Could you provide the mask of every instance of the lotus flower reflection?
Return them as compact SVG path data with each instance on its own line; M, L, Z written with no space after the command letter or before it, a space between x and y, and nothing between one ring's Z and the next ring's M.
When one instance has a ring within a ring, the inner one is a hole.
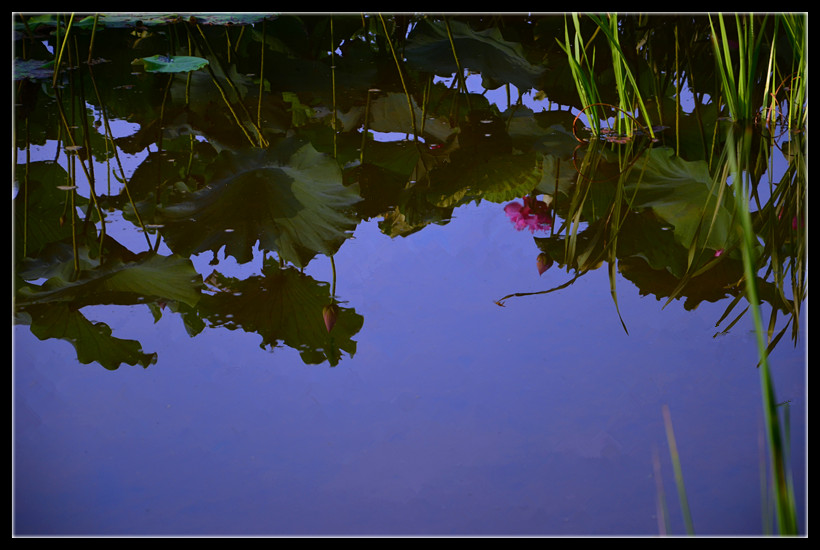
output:
M552 226L553 220L550 214L550 210L549 205L545 202L529 196L524 196L522 204L516 201L507 204L504 208L505 212L515 226L516 229L520 231L527 228L533 233L538 230L543 231L549 230Z

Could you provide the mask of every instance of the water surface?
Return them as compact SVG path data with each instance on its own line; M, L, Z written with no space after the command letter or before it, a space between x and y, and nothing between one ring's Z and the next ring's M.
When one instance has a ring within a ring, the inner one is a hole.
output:
M249 329L248 320L203 313L204 327L193 336L176 304L149 295L143 303L83 305L79 310L90 322L107 324L115 337L138 341L144 354L157 354L154 363L103 368L98 362L81 363L74 345L59 338L38 339L26 323L13 327L14 499L13 530L16 535L628 535L653 536L665 531L658 506L667 506L670 534L685 533L663 418L664 406L670 411L695 530L700 535L757 535L764 531L760 467L765 455L761 386L753 323L748 314L730 329L722 318L732 295L689 307L682 298L667 302L616 271L617 309L611 292L607 261L574 280L575 270L557 262L541 275L535 265L543 232L516 231L503 206L522 197L514 194L459 203L448 217L393 238L383 224L389 213L362 215L332 256L318 250L302 268L291 259L271 268L277 254L255 250L247 263L221 253L183 254L201 280L212 274L261 285L282 273L329 297L335 274L335 296L345 313L334 330L351 341L332 362L319 350ZM806 532L806 314L803 308L798 342L784 338L769 356L777 397L790 420L790 454L801 532ZM147 250L144 237L121 204L110 216L106 234L136 254ZM123 156L129 179L158 145L152 142L137 154ZM60 146L50 139L33 148L32 163L53 159ZM117 137L131 137L139 128L116 118ZM166 238L155 251L162 257L175 254ZM389 133L380 138L391 146L408 137ZM529 96L527 106L535 112L547 103ZM104 175L111 166L96 158L95 173ZM78 196L88 198L88 182L80 178ZM295 313L282 326L307 322ZM201 290L203 295L220 295L212 285ZM24 149L18 148L18 163L25 164Z

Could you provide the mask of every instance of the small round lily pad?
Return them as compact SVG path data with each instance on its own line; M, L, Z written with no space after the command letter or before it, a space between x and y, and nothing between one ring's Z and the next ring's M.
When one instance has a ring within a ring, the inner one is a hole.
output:
M156 55L149 57L141 58L147 72L169 73L188 72L197 70L209 64L207 59L191 56L175 56Z

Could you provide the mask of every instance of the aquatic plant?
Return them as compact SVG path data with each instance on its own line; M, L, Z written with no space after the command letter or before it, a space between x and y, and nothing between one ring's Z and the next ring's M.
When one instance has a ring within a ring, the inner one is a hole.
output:
M364 221L375 220L386 237L408 237L432 225L453 223L455 209L483 201L499 205L518 230L529 229L541 282L568 273L566 280L544 290L511 293L495 303L556 292L606 264L615 312L626 331L615 283L620 278L669 307L679 299L688 310L707 300L727 304L718 324L727 332L749 311L758 329L762 374L767 356L789 331L797 344L807 292L807 48L805 16L799 14L678 16L613 14L499 16L418 14L300 15L244 14L183 17L173 14L120 15L20 14L15 15L15 143L21 158L15 167L14 228L15 316L39 337L70 340L81 360L113 369L122 364L154 365L156 358L135 342L113 336L109 327L85 319L80 307L93 304L144 305L157 317L173 312L193 335L208 326L257 332L271 349L281 343L297 349L306 362L337 364L343 352L352 355L362 318L336 297L335 276L332 286L300 273L319 257L333 258ZM260 276L241 280L196 274L190 258L197 254L223 255L243 264L261 260ZM776 474L780 531L793 528L776 427L768 431ZM132 251L107 230L113 222L140 232ZM539 113L522 102L526 94L550 106ZM119 123L137 128L123 137L114 131ZM507 104L489 99L494 91L506 92ZM776 154L786 160L783 171L773 168ZM576 127L584 117L590 132ZM687 95L692 109L681 109Z

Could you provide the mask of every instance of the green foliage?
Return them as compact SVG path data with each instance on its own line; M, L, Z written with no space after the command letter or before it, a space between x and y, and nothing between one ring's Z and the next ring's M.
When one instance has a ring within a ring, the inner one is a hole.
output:
M408 37L408 43L404 51L409 66L441 76L450 77L457 69L455 52L462 68L481 74L485 82L494 82L496 87L503 83L509 83L524 91L538 87L546 68L531 63L527 58L521 45L504 39L499 28L493 27L477 31L464 22L455 20L450 23L452 34L452 46L444 21L425 18L418 23Z
M188 255L210 250L216 253L224 246L226 255L234 256L241 264L252 260L252 246L258 242L262 249L278 253L281 258L300 267L306 265L316 253L333 255L357 222L345 211L360 200L355 186L344 187L338 165L332 158L317 151L310 144L292 143L288 141L273 149L238 152L223 152L212 165L213 177L208 186L154 211L154 222L164 226L164 236L172 250Z
M748 18L749 26L713 25L709 17L603 16L266 15L99 14L92 17L37 15L15 17L15 142L19 149L59 142L57 160L17 165L15 208L16 308L45 308L57 303L94 303L94 295L129 305L140 295L156 317L169 310L180 314L192 334L204 329L201 288L175 259L206 252L252 262L255 248L299 269L340 249L361 220L378 218L381 230L390 237L410 235L432 224L449 224L456 209L473 202L504 203L526 195L545 194L557 219L553 233L536 237L534 247L580 275L607 262L613 283L616 267L644 293L670 300L685 296L688 306L739 294L738 190L728 184L723 151L727 110L714 85L745 82L749 98L774 97L769 113L788 113L789 147L799 152L806 119L804 20L800 17ZM790 223L805 220L805 161L796 153L790 169L752 219L762 244L753 251L757 269L771 268L776 282L759 281L763 300L795 320L805 293L805 241ZM573 108L535 112L509 98L505 110L488 100L488 90L514 89ZM108 216L140 227L149 250L128 252L105 232ZM318 291L306 314L288 297L283 316L309 315L325 333ZM302 349L293 336L249 320L242 327ZM685 76L696 101L692 113L678 110L680 76ZM634 127L607 132L612 105ZM580 110L589 115L594 140L584 139L574 117ZM765 169L768 133L761 132L755 175ZM466 92L463 78L478 73L486 93ZM108 134L109 124L126 121L137 130L121 137ZM142 257L163 245L172 249L174 260ZM145 153L144 159L126 171L119 156ZM750 50L734 51L730 35L739 31ZM744 62L750 71L715 73L715 62L727 71ZM306 358L325 345L317 340L304 349ZM96 194L91 196L83 175L94 178ZM333 332L345 332L343 314ZM51 281L35 285L35 272ZM282 275L266 268L266 279ZM769 69L778 79L760 78ZM135 58L146 70L133 71Z
M14 80L30 79L33 80L45 80L51 78L53 74L53 62L49 61L45 62L37 60L25 60L15 59L13 69Z
M156 362L157 354L143 353L141 344L137 341L113 337L110 327L104 323L90 321L78 311L72 309L68 303L56 303L31 306L19 315L24 318L22 323L30 325L32 333L40 339L60 339L72 343L77 353L77 359L84 364L95 362L110 370L115 370L122 364L148 366Z
M216 293L204 295L197 307L197 313L210 326L256 333L262 337L261 347L276 348L280 343L299 351L306 364L318 364L326 362L335 367L342 357L342 351L352 357L356 350L356 342L351 339L363 326L363 317L350 308L340 306L337 319L332 331L326 330L321 310L330 302L329 285L317 281L293 268L282 269L274 262L266 262L262 276L252 276L242 280L224 276L215 271L208 278L207 282L216 289Z
M175 56L153 55L154 56L140 58L147 72L160 73L183 73L198 70L209 64L208 60L203 58L191 56Z

